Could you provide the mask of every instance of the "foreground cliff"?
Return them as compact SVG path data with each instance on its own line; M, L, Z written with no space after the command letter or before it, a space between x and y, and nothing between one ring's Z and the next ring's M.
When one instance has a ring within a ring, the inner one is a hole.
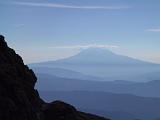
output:
M8 47L6 41L5 43L4 37L0 35L0 120L107 120L107 119L93 115L77 111L74 107L70 105L60 101L56 101L51 103L45 103L39 96L38 92L34 88L37 79L33 71L26 66L23 62L22 58L17 54L16 54L14 50Z

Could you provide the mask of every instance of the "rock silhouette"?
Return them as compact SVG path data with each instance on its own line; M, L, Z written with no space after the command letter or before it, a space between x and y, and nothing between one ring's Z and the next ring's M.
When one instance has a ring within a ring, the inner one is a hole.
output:
M38 91L34 88L35 84L37 81L37 79L33 71L26 66L23 62L22 58L17 54L15 52L13 49L9 48L5 40L4 36L0 35L0 120L109 120L104 118L89 114L77 111L74 107L66 103L60 101L56 101L51 103L45 103L39 96Z

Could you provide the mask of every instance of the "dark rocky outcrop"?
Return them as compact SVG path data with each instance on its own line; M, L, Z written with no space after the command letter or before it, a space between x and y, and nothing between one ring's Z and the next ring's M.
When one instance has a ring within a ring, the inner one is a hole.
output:
M36 84L37 79L35 75L32 70L30 70L27 66L23 64L23 61L21 57L15 53L15 51L7 46L7 44L5 41L3 36L0 36L0 119L5 120L38 120L39 116L41 113L41 109L42 103L44 103L39 97L38 93L34 88L35 82Z
M37 79L33 71L26 66L23 62L22 58L17 54L16 54L14 50L8 47L7 43L5 42L4 37L0 35L0 120L105 120L107 119L103 118L93 115L77 111L74 107L70 105L60 101L56 101L51 103L45 103L39 96L38 92L34 88Z
M56 120L109 120L107 119L93 115L90 114L77 111L74 107L70 105L60 101L55 101L51 103L49 103L46 107L48 108L44 109L45 120L53 120L53 117Z

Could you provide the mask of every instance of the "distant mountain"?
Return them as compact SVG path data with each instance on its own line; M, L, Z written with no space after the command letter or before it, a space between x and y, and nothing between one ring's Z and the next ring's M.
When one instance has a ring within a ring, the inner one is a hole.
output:
M125 56L116 54L108 50L99 48L90 48L85 50L84 50L76 55L68 58L55 61L44 62L42 63L30 64L30 66L35 68L38 67L44 67L57 68L61 68L79 72L85 74L85 75L94 76L98 77L105 78L105 80L122 80L137 81L141 81L154 80L154 76L153 75L153 79L149 79L141 75L145 74L159 72L160 70L160 65L158 64L151 63L135 59ZM58 76L61 77L63 76Z
M62 92L58 91L40 91L40 96L46 100L47 101L49 101L53 99L57 100L58 99L68 101L66 102L71 103L76 106L81 110L86 110L84 111L88 112L103 116L108 116L113 120L133 120L137 119L144 120L155 120L155 119L160 117L160 98L139 97L137 96L126 94L116 94L105 92L97 92L91 91L93 92L83 91Z
M140 96L151 97L160 97L159 90L160 92L160 80L156 80L147 82L134 82L118 80L114 81L94 81L75 79L65 78L54 76L47 74L37 74L38 80L39 80L37 84L36 85L37 89L43 91L56 91L54 90L63 91L73 91L77 90L96 91L103 91L115 93L127 93L136 95Z
M144 65L148 64L153 65L153 63L151 63L135 59L125 56L116 54L112 52L109 50L102 48L89 48L87 49L81 51L81 52L74 56L72 56L68 58L55 61L52 61L40 63L41 65L45 65L49 64L51 65L56 63L61 65L62 64L69 64L73 65L77 64L86 65L96 65L94 64L103 65L127 65L125 64L132 65L138 65L136 64Z

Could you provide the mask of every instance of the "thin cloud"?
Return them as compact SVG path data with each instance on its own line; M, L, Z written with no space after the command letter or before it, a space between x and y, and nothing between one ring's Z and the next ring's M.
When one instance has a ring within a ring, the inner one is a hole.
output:
M120 46L112 45L106 45L94 44L91 44L87 45L79 45L65 46L53 46L48 48L62 49L81 49L94 48L107 48L105 49L112 48L117 48Z
M147 29L147 31L154 32L160 32L160 28L155 28L151 29Z
M19 28L24 27L26 25L24 24L13 24L14 27Z
M43 3L29 2L13 2L13 4L27 6L39 7L43 7L58 8L73 9L100 9L109 10L113 10L126 9L130 7L125 6L84 6L70 5L63 4L49 3Z

